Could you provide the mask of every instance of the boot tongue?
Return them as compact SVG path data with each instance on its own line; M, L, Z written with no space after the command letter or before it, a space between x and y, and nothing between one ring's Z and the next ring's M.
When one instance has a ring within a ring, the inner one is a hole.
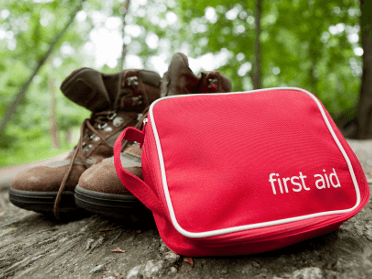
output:
M61 90L65 96L71 100L79 105L84 107L93 112L106 110L110 109L112 103L109 95L105 87L104 81L101 73L93 69L87 68L82 68L73 72L64 80L61 86Z
M102 74L102 78L103 82L108 94L111 103L114 104L120 94L121 88L123 87L122 82L122 77L124 73L124 71L120 71L120 72L112 74Z
M162 87L162 96L166 96L182 94L198 93L199 78L196 77L189 67L188 58L182 53L175 53L172 57L168 70L164 75L163 79L167 82L163 82Z

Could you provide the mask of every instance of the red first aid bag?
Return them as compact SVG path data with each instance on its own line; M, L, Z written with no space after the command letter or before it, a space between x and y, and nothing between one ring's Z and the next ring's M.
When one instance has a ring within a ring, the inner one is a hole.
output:
M253 91L219 94L180 95L162 98L154 102L149 109L148 120L142 131L127 127L115 143L115 165L118 176L127 189L152 211L161 237L166 245L176 253L187 256L226 255L235 255L262 252L282 247L335 230L345 221L361 210L369 199L369 187L364 173L357 158L320 101L310 92L296 88L276 88ZM123 139L143 144L142 161L143 180L125 171L120 162L121 143Z

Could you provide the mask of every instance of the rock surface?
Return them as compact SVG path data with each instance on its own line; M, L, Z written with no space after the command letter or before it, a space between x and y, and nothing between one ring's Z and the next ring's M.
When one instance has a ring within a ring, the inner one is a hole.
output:
M193 268L187 259L172 252L165 246L153 224L147 225L127 219L119 220L111 220L101 216L94 215L62 223L58 223L42 215L15 207L8 201L8 189L4 186L0 191L0 278L103 278L108 279L127 278L207 278L300 279L372 278L372 206L371 202L357 215L345 223L337 230L329 234L274 251L253 255L229 257L213 257L193 258ZM350 145L360 160L368 178L372 179L372 141L357 141L349 140ZM121 252L111 252L119 247Z

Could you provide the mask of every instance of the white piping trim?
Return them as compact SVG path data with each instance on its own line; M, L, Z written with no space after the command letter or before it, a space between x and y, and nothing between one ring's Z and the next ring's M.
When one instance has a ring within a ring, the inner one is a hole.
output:
M200 94L180 95L169 96L161 98L153 102L149 110L151 122L157 148L161 171L164 193L169 210L172 222L174 226L180 234L190 238L202 238L220 235L239 231L282 224L321 216L351 212L361 203L359 188L351 162L332 128L332 127L320 102L312 93L303 89L294 87L280 87L278 88L271 88L255 90L243 92L217 93ZM344 157L349 169L350 174L356 191L357 201L353 207L349 209L330 211L311 214L302 216L294 217L273 221L233 227L228 228L196 233L187 231L180 226L176 218L173 207L168 188L161 145L155 122L153 115L153 107L159 102L169 98L182 98L202 95L206 95L210 96L215 95L229 95L240 94L255 93L270 90L296 90L307 94L315 101L322 115L326 125L341 152Z

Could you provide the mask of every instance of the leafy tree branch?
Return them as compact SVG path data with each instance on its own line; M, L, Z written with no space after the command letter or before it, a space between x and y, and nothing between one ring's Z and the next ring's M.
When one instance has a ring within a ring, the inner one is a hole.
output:
M15 112L19 104L24 97L33 79L37 74L46 61L49 56L52 52L57 43L68 29L73 22L76 15L82 8L82 3L83 5L84 0L82 0L76 8L71 14L69 19L64 27L51 42L48 49L38 62L37 66L35 68L29 78L24 84L17 95L15 97L12 103L9 107L0 125L0 138L7 124L11 119L12 116Z

